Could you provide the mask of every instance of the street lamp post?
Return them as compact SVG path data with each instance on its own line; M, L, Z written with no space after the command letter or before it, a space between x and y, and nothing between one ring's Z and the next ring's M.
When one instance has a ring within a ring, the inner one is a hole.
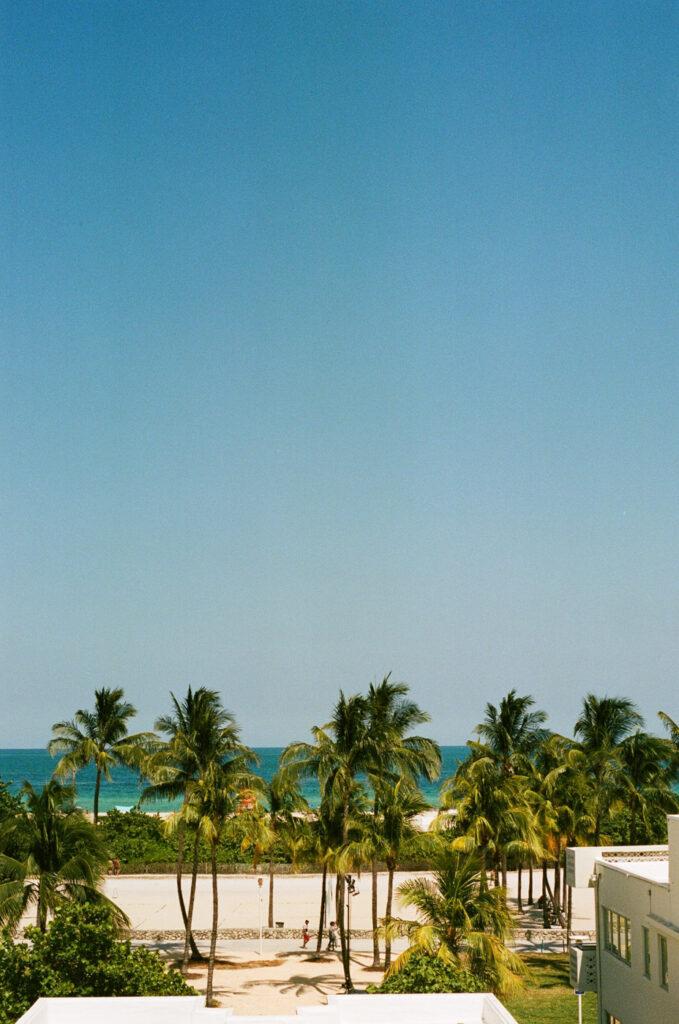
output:
M257 882L259 891L259 954L262 955L263 949L263 936L262 913L262 894L263 878L258 876Z

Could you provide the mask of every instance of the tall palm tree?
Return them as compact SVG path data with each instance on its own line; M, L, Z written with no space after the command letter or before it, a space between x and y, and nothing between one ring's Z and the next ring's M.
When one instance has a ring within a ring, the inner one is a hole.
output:
M166 737L147 760L146 771L151 781L141 794L140 803L181 798L187 801L191 785L197 781L205 767L210 764L216 745L227 742L234 725L233 717L223 708L219 694L202 686L194 691L189 685L185 698L180 700L170 693L172 707L170 713L158 718L155 723L155 729ZM187 824L181 818L177 826L178 846L176 878L178 900L185 930L185 938L194 959L203 959L192 933L182 887L185 829ZM199 835L195 831L193 847L193 866L190 893L195 898L198 858ZM188 966L188 952L185 959Z
M481 862L477 852L465 854L452 849L448 843L442 841L433 861L434 867L433 878L413 878L402 884L398 891L401 902L417 911L417 921L393 921L392 931L409 936L409 947L394 963L391 971L398 971L412 953L425 951L460 969L465 969L496 991L507 991L516 986L518 977L525 972L521 960L505 946L512 934L512 920L503 888L487 889L483 881Z
M592 816L594 823L594 846L600 846L602 826L605 817L615 802L621 799L622 786L620 752L620 745L634 730L643 726L643 719L633 702L629 699L609 697L598 698L590 693L584 700L582 711L575 725L575 735L578 741L573 749L582 755L581 762L583 770L590 782Z
M170 817L166 824L168 831L181 830L185 824L193 824L207 815L197 814L194 793L214 782L216 769L242 756L249 763L257 763L257 758L251 750L240 743L240 732L233 715L224 708L216 691L202 689L193 694L192 715L170 738L163 762L157 769L160 779L155 786L161 786L180 781L184 797L183 811ZM191 944L192 924L197 882L198 853L201 831L197 826L194 832L193 858L189 902L186 912L186 933L181 973L187 974ZM169 733L170 720L161 721L161 729Z
M324 727L312 727L313 743L292 743L283 751L280 762L282 770L297 777L317 777L322 800L327 799L339 810L342 845L346 847L349 839L351 799L360 786L356 777L377 763L377 746L368 729L368 710L366 698L359 695L347 697L341 692L331 719ZM347 992L353 991L350 968L350 962L344 917L346 873L344 865L339 864L337 874L337 910L345 985Z
M367 699L367 726L378 753L378 760L368 771L374 795L373 809L374 825L380 820L380 783L390 780L395 783L398 778L404 778L414 786L422 776L431 782L439 776L441 764L440 746L432 739L418 735L412 735L412 730L430 720L430 716L408 697L409 689L408 684L392 682L389 673L379 685L370 684ZM378 921L377 864L376 856L371 856L372 896L373 968L380 966Z
M255 752L239 744L232 747L228 752L222 749L191 786L188 799L177 815L194 823L197 833L209 842L212 884L212 925L207 977L206 1006L213 1005L213 985L219 912L217 864L216 853L218 843L223 832L233 826L244 790L254 791L258 786L259 780L251 773L250 766L256 759Z
M123 765L138 767L145 757L145 748L155 740L154 734L146 732L129 735L127 722L137 714L135 708L124 700L124 690L104 688L95 691L95 706L93 711L79 709L72 720L55 723L52 728L55 735L48 743L47 750L51 756L62 755L54 771L55 778L62 779L93 762L96 768L96 778L94 796L94 824L98 821L99 794L102 776L111 781L111 767Z
M21 791L22 809L12 823L3 829L3 846L14 845L26 851L26 858L20 859L0 852L0 924L15 928L29 905L36 904L36 925L45 932L49 914L64 902L70 900L105 903L111 907L119 924L129 923L124 914L98 890L108 863L108 852L99 833L81 810L73 806L72 788L51 780L38 792L26 781Z

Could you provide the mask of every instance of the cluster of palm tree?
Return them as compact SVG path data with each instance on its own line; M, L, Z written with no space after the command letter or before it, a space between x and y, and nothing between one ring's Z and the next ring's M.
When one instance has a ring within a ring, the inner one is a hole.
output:
M566 847L577 844L606 845L619 820L628 823L624 840L632 844L650 840L657 817L679 810L679 798L674 787L679 777L678 730L670 718L660 714L672 733L668 739L644 732L642 715L629 699L589 695L585 698L571 738L550 732L545 726L546 713L535 709L534 698L511 691L497 706L487 704L485 715L469 745L469 758L459 764L455 775L441 783L441 805L456 812L450 829L453 849L479 852L483 887L489 871L505 886L508 863L519 869L518 909L522 910L521 873L525 867L529 874L528 902L533 903L533 868L541 869L544 924L549 924L549 909L565 926L570 909L564 869ZM553 887L547 870L554 867Z
M335 871L335 919L338 925L346 991L352 991L349 937L345 921L345 905L352 892L351 870L370 864L372 881L373 965L380 966L377 860L385 860L388 871L387 899L384 917L390 919L393 894L393 876L401 856L414 848L418 834L412 822L427 806L418 790L418 779L437 779L442 757L437 742L411 731L430 719L408 696L407 684L392 682L389 675L379 684L371 684L366 695L339 696L329 723L311 728L313 742L292 743L281 753L281 778L294 782L305 777L317 780L321 799L315 829L317 848L327 870ZM323 900L318 939L323 931ZM390 943L387 939L386 966L390 959Z
M317 951L329 920L338 922L346 990L352 991L348 907L353 889L352 872L369 870L372 889L373 967L398 969L412 951L425 950L502 988L520 967L503 945L512 924L504 895L509 867L519 869L518 904L523 907L522 872L528 872L528 903L533 902L533 874L541 871L543 913L548 924L548 909L567 926L570 906L563 868L567 845L606 843L615 828L627 843L647 842L660 815L679 809L679 725L661 712L669 739L649 734L635 704L623 698L586 696L571 738L547 730L545 713L513 689L497 706L489 703L456 773L441 784L439 830L423 834L416 823L427 806L419 782L438 778L442 759L438 744L417 730L430 719L409 696L409 688L386 677L363 694L340 695L326 724L311 728L311 742L295 742L284 748L276 774L266 782L256 775L257 755L242 743L235 717L223 707L219 693L202 687L171 699L170 711L155 722L155 732L127 733L135 711L120 688L96 690L94 711L79 710L71 721L56 722L48 750L59 757L54 777L39 794L24 786L22 810L0 828L0 923L15 924L32 902L41 928L61 900L103 899L98 888L108 859L96 832L100 785L116 764L134 768L140 775L140 804L171 799L182 803L166 824L177 836L177 893L185 930L182 972L186 974L191 956L200 957L192 932L200 847L210 850L213 904L207 999L211 1003L218 921L218 842L237 825L243 852L250 850L255 867L264 859L268 869L268 925L274 927L276 859L322 865ZM394 916L394 875L401 861L415 857L431 865L433 877L409 881L399 889L400 904L417 909L417 921L404 921ZM61 784L91 761L96 766L93 826L74 805L74 787ZM321 803L312 810L300 788L307 778L317 782ZM392 965L392 938L396 933L409 936L409 949ZM380 906L378 865L386 866L386 893ZM334 906L328 906L328 877L334 876ZM188 858L191 862L188 898L183 883Z

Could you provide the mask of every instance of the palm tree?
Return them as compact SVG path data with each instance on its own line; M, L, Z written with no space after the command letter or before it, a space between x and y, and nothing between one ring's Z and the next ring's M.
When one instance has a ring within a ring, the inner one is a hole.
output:
M575 735L579 741L573 748L582 755L581 764L590 782L592 816L594 823L594 845L599 846L601 842L601 831L604 818L616 801L620 800L622 788L621 776L620 745L634 730L643 726L643 719L632 701L624 698L604 697L600 699L590 693L584 700L582 712L575 725Z
M531 695L518 696L513 688L501 701L497 709L491 702L486 705L484 721L478 725L475 731L483 743L483 750L492 756L503 776L511 776L518 772L526 776L530 775L533 761L549 735L548 730L543 727L548 715L543 710L533 710L535 702ZM511 827L500 843L501 854L502 882L506 887L507 875L507 854L511 845L518 854L524 836L511 835ZM530 850L535 844L532 840L527 844ZM505 826L513 824L509 821L504 821ZM521 855L519 861L519 871L521 867Z
M266 847L269 857L269 879L268 928L274 928L274 857L277 846L285 845L286 841L290 844L294 837L299 838L299 829L295 828L295 815L309 810L307 802L303 796L297 782L281 771L274 774L269 783L264 786L263 797L268 807L267 823L269 830L269 836ZM293 843L294 851L298 850L297 842Z
M675 813L679 807L679 799L671 787L677 776L673 745L671 741L637 730L620 744L619 753L622 769L623 800L630 812L630 844L638 843L638 821L642 821L648 834L651 829L650 816L656 811Z
M378 753L378 761L368 772L374 794L373 813L375 825L379 819L380 809L380 783L389 779L395 783L398 778L404 778L413 785L417 784L418 778L422 776L431 781L438 777L441 765L441 753L439 745L431 739L417 735L409 735L414 728L429 721L431 717L419 708L417 704L408 698L409 688L407 684L390 682L390 672L379 685L371 684L367 696L368 728ZM377 859L371 856L372 894L373 968L380 967L377 897Z
M341 810L327 797L322 800L310 825L309 849L322 863L321 895L316 952L320 952L322 944L327 912L326 902L327 898L327 883L328 873L336 869L342 844L342 819Z
M532 696L518 696L513 688L507 696L502 699L498 708L489 702L486 706L485 717L483 722L477 726L476 731L483 743L494 755L504 774L513 774L518 768L525 769L526 760L531 758L548 736L548 731L542 727L547 717L545 712L540 710L530 710L535 703Z
M152 782L142 791L140 803L181 798L186 803L192 785L211 762L216 746L227 743L233 736L234 718L223 708L218 692L202 687L194 690L189 686L186 696L180 701L171 693L172 708L169 714L159 717L154 728L167 737L148 759L146 770ZM178 898L185 930L185 940L194 959L203 959L193 936L182 888L183 856L186 822L180 818L177 826L178 846L176 878ZM191 908L195 898L198 858L199 834L195 831L193 848L193 866L190 893ZM185 954L185 972L188 964L188 950Z
M183 810L170 817L166 824L168 831L181 830L188 824L193 824L201 818L195 811L194 791L207 784L206 780L214 780L216 768L240 756L256 764L257 758L251 750L240 743L238 727L232 714L224 709L216 692L200 688L181 707L173 696L175 715L159 720L161 731L171 733L167 748L156 767L157 780L146 798L161 794L164 790L169 795L172 786L178 787L174 795L184 794ZM186 909L186 933L181 973L186 974L188 969L197 878L200 829L196 826L194 834L193 859L189 903ZM180 717L179 711L186 713Z
M120 925L129 923L124 914L98 890L108 862L108 854L100 835L81 810L73 806L72 788L51 780L38 792L26 781L20 794L24 804L17 818L3 829L3 847L12 844L27 852L24 860L0 853L0 924L15 928L29 905L36 904L36 925L45 932L49 913L68 900L105 903L113 909L115 918Z
M292 743L281 754L281 769L295 777L314 777L318 779L321 798L329 800L339 811L342 846L348 846L351 802L360 786L355 776L367 771L378 762L377 746L368 729L368 709L365 697L358 695L347 697L341 691L330 722L324 726L311 728L314 743ZM350 962L344 918L346 873L344 861L338 865L336 881L337 887L337 910L346 991L353 991L350 970Z
M213 905L211 935L207 977L206 1005L210 1007L213 1003L213 984L219 911L216 849L223 831L232 826L244 791L256 789L259 781L250 770L250 766L257 758L252 750L237 744L228 752L222 749L191 786L188 800L176 815L194 823L198 834L209 842L210 850Z
M466 970L496 991L506 991L517 985L518 976L526 971L519 958L504 945L512 933L512 920L503 888L487 889L484 883L481 861L476 851L466 854L456 851L442 841L434 857L433 878L413 878L402 884L398 891L401 902L417 911L417 920L392 922L392 931L409 936L409 947L395 962L390 970L398 971L413 952L426 952L457 968Z
M392 786L384 782L379 789L380 817L378 821L378 834L381 841L380 853L386 863L388 875L385 918L388 922L392 917L393 887L394 874L398 867L399 861L404 857L422 852L424 848L431 846L433 836L422 832L415 827L414 820L430 807L419 791L403 778ZM391 938L388 931L385 937L385 970L389 969L391 962Z
M479 850L482 884L486 886L486 873L492 856L497 876L500 862L505 870L507 855L520 856L535 856L537 851L542 849L535 825L535 821L526 775L504 774L492 751L471 740L472 755L467 761L459 763L455 776L444 781L441 788L441 810L456 808L457 816L453 823L453 844L456 849L466 851Z
M96 778L94 796L94 824L98 821L99 794L102 776L111 781L111 767L123 765L139 767L145 755L145 749L155 738L152 733L127 734L127 722L137 714L135 708L124 700L124 690L104 688L95 691L95 711L79 709L72 720L55 723L52 728L55 735L48 743L47 750L50 756L62 755L54 771L55 778L62 779L93 762L96 767Z

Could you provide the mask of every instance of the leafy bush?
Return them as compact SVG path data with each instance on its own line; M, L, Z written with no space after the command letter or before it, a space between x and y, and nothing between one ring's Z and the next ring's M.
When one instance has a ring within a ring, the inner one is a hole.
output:
M118 858L122 864L133 862L151 863L156 862L170 862L177 857L177 836L169 837L165 835L162 819L153 814L148 814L135 810L124 813L116 810L112 810L99 820L98 826L112 857Z
M99 820L98 827L101 831L112 858L117 858L122 865L166 864L176 862L178 850L178 836L176 832L170 835L166 834L163 820L153 813L146 813L135 810L128 812L111 810ZM247 862L248 854L240 851L246 828L245 822L237 817L229 822L229 827L223 834L217 849L217 860L219 864L234 864ZM184 843L184 860L187 871L192 860L195 831L187 826ZM199 845L199 861L205 863L210 861L210 845L201 841ZM275 860L286 864L289 860L282 851L277 851Z
M128 941L118 941L111 911L106 907L90 905L67 904L60 908L44 934L36 928L27 929L26 934L32 946L25 943L15 944L6 931L0 940L0 1024L13 1024L39 997L94 996L195 995L177 971L166 968L158 954L143 948L132 949Z
M398 972L392 970L379 986L368 986L370 992L395 994L414 993L480 992L489 990L489 985L483 979L476 977L466 970L455 968L438 957L427 953L412 953Z
M637 818L635 843L642 845L667 844L667 817L665 812L656 808L652 808L649 815L650 830L641 818ZM622 808L609 815L603 826L607 842L611 845L631 845L631 812L626 808Z

